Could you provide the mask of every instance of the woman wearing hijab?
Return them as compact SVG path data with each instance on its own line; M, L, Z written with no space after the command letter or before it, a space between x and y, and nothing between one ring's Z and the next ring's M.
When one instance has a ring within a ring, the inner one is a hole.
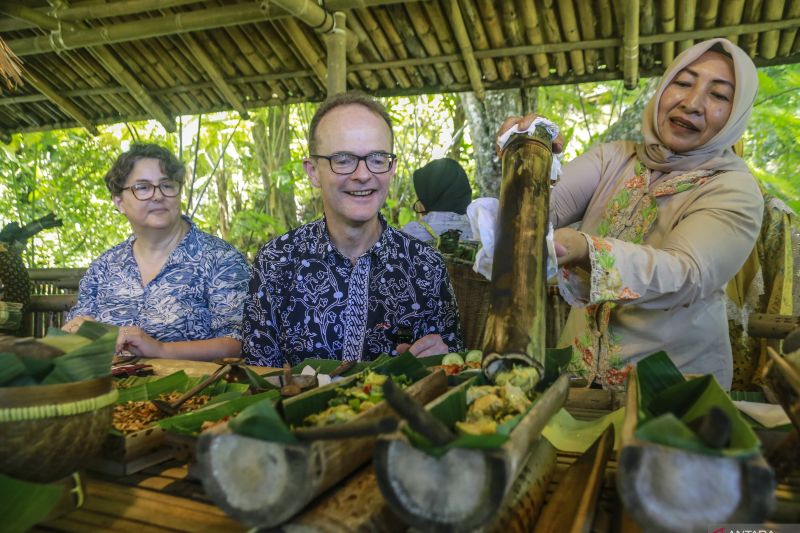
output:
M95 260L81 279L78 303L70 312L62 329L74 333L86 319L120 326L116 350L126 350L134 355L157 358L211 360L219 357L238 356L241 352L241 325L250 269L244 257L225 241L199 230L189 218L181 215L180 195L186 168L169 150L154 144L133 144L130 150L120 155L104 178L116 207L129 221L133 235Z
M403 227L402 231L425 242L435 241L444 232L453 229L460 230L460 240L472 240L472 235L466 209L471 201L472 191L465 171L457 161L447 158L442 158L430 162L413 173L413 181L418 200L414 203L414 210L422 216L420 221L411 221Z
M724 388L730 388L733 365L726 320L725 287L744 262L755 243L762 222L763 202L756 180L731 148L744 132L757 92L757 73L754 64L744 51L726 39L714 39L697 44L680 54L667 69L656 92L643 113L643 143L624 141L597 145L564 167L562 177L552 192L550 217L556 229L561 294L573 306L559 344L573 346L573 368L591 382L607 387L621 386L630 367L638 360L660 350L666 351L683 373L713 374ZM502 131L521 119L510 119L501 127ZM526 127L533 117L524 118L519 125ZM578 230L564 227L580 221Z

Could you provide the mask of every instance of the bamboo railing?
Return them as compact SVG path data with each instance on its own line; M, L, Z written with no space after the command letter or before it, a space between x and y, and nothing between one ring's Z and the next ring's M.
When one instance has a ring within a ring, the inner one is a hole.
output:
M67 311L77 303L78 284L86 269L80 268L55 268L51 269L28 269L32 287L32 293L30 302L23 317L23 336L43 337L48 327L60 327L63 323Z

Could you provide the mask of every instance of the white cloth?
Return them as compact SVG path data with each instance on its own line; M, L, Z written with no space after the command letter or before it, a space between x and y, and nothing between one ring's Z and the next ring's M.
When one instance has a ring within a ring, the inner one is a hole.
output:
M490 197L475 199L467 208L467 212L474 239L481 241L481 247L477 253L473 270L491 280L495 239L499 233L498 215L499 209L499 199ZM549 224L548 234L546 238L548 250L547 267L547 279L554 277L557 272L557 264L554 243L554 232L552 224Z
M542 126L550 134L551 140L555 139L559 133L559 126L547 119L538 116L525 131L521 129L516 125L502 133L497 140L497 144L501 150L513 134L529 134L533 132L537 126ZM553 154L550 176L551 181L556 181L561 172L561 154Z

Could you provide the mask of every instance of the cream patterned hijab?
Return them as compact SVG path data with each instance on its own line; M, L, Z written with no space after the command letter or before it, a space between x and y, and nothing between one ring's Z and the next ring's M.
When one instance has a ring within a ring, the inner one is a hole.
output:
M642 129L644 141L636 147L639 160L651 169L667 173L700 169L723 171L735 170L749 172L745 162L733 153L732 146L739 140L745 129L758 91L758 79L756 67L745 51L726 39L718 38L701 42L686 50L676 57L664 74L656 92L644 109ZM732 56L735 76L735 90L730 117L724 127L704 145L685 153L675 153L663 145L658 128L657 114L659 101L665 89L678 73L695 61L718 42Z

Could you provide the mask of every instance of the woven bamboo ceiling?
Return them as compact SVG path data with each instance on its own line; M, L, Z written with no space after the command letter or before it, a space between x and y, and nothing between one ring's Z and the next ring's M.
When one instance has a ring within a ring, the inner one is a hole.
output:
M249 108L285 103L322 100L328 91L347 86L383 96L475 90L479 97L491 89L622 79L632 88L640 76L659 74L674 55L697 40L724 35L736 41L761 65L792 63L800 60L800 0L434 0L430 1L356 0L201 0L93 0L70 3L66 0L0 0L0 37L23 62L25 83L13 90L0 89L0 134L81 126L96 132L95 125L152 118L174 132L176 116L234 109L245 117Z

